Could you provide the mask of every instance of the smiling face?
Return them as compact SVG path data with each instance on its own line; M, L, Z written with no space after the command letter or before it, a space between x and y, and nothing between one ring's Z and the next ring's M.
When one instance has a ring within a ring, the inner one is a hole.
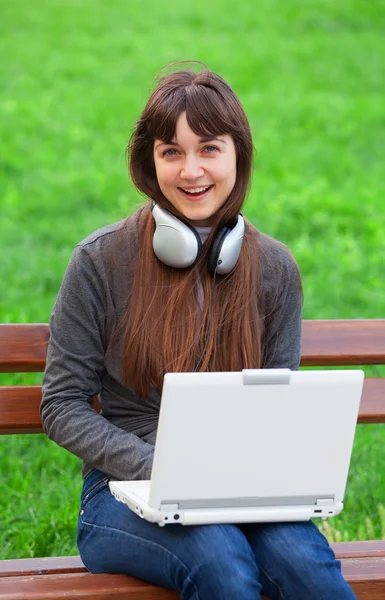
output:
M220 135L215 137L203 138L192 131L187 122L186 112L182 112L177 121L174 137L169 144L159 139L154 141L154 161L157 179L162 193L171 204L194 226L208 226L212 224L213 217L220 207L225 203L233 188L236 180L236 152L233 140L230 135Z

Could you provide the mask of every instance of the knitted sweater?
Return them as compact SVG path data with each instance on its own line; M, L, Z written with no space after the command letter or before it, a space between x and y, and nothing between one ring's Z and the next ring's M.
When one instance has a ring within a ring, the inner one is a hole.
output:
M160 404L160 394L153 389L146 399L141 398L122 381L121 367L123 338L115 327L127 311L131 290L131 270L135 264L138 246L138 212L127 219L96 231L76 246L67 268L50 320L50 333L41 407L43 427L49 438L84 460L83 477L94 467L114 478L122 480L150 479ZM300 358L302 295L300 276L296 262L285 245L257 231L259 245L260 290L267 308L262 318L266 356L264 367L298 369ZM95 395L100 395L101 414L96 413L90 404Z

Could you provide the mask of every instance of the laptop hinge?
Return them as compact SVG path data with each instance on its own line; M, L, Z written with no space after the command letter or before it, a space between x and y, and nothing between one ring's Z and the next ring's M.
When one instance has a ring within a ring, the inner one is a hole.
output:
M333 507L334 505L334 498L318 498L316 504L317 506L322 507Z
M290 369L242 369L243 385L272 385L289 384L291 371Z

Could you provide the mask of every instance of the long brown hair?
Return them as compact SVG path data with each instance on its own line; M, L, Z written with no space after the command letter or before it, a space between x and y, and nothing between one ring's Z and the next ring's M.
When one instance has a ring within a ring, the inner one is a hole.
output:
M188 123L193 132L202 137L212 137L227 134L232 137L236 151L237 171L235 185L227 200L217 213L211 233L196 264L188 270L179 270L164 265L154 255L152 245L154 221L148 204L138 212L138 234L139 246L137 260L133 274L132 291L127 312L124 318L124 353L122 367L124 380L142 396L147 395L151 387L161 390L164 373L194 371L206 345L204 356L199 371L229 371L261 367L261 354L260 303L258 297L258 238L256 229L245 220L245 234L238 263L231 273L216 277L214 301L212 302L212 278L207 269L207 259L211 243L219 227L234 221L241 210L247 193L252 169L253 147L250 127L243 108L234 92L220 76L208 70L195 73L187 69L162 77L151 95L131 137L128 148L130 174L134 184L142 193L183 220L183 218L163 195L158 185L153 156L155 138L169 143L173 138L178 118L185 110ZM201 307L198 298L199 280L202 284L204 299Z

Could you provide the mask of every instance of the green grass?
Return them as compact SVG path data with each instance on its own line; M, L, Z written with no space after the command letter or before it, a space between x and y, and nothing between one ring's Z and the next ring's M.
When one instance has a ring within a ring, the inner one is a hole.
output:
M191 58L202 60L228 80L241 98L251 122L257 156L252 190L244 212L258 228L290 245L302 270L305 297L304 318L375 318L384 316L385 192L385 124L383 106L385 87L385 6L382 0L307 0L240 2L233 0L189 0L174 6L152 1L120 0L106 4L99 0L42 0L38 2L0 0L0 252L0 322L47 322L73 245L97 228L126 216L141 200L127 180L124 152L129 133L145 102L155 73L170 61ZM3 436L0 440L0 558L76 553L75 535L80 478L80 461L41 436ZM384 495L385 429L378 426L358 426L348 486L346 507L341 516L329 522L329 538L356 539L384 536ZM19 376L19 380L38 381L40 376ZM1 384L11 380L2 375Z

